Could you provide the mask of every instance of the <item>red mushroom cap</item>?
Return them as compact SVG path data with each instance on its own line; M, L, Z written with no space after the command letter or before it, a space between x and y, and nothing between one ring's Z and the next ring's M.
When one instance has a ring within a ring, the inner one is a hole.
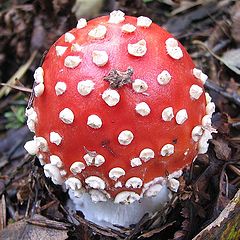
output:
M53 44L45 58L42 66L35 71L35 97L33 107L27 111L29 128L37 134L34 140L26 144L25 148L32 154L36 153L44 164L47 163L44 168L46 176L51 177L54 183L61 184L65 181L67 186L77 191L84 187L88 191L96 189L102 192L107 198L111 197L117 202L125 202L129 195L133 200L137 200L145 194L155 179L182 169L194 159L198 152L202 153L207 150L207 141L211 136L211 116L214 110L214 106L209 96L206 100L203 88L203 84L207 77L200 70L196 69L192 60L182 45L170 34L147 18L142 16L138 18L126 16L120 11L115 11L109 16L100 17L87 22L83 18L79 21L78 26L62 36Z

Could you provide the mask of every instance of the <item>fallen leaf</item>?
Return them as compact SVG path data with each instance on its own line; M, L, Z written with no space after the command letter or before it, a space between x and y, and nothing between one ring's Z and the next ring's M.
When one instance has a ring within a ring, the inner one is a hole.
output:
M240 2L238 1L236 1L236 3L232 8L231 14L230 14L232 21L232 27L231 31L233 39L237 42L239 43L240 41Z
M37 224L38 222L38 225L36 225L28 223L26 219L10 224L9 224L7 228L0 232L0 239L9 240L51 240L55 239L60 240L64 240L68 238L67 232L68 232L67 228L63 226L67 224L49 220L46 218L42 216L38 215L34 215L33 220L34 218ZM56 228L58 227L53 228L53 226L59 226L59 224L62 225L62 229ZM42 223L47 223L47 225L43 226L45 225Z
M211 142L213 143L215 152L218 159L223 160L229 160L229 159L231 155L231 149L228 145L228 143L221 138L220 138L216 140L212 140Z
M236 68L240 68L240 57L239 59L240 53L240 48L236 49L232 49L227 51L223 54L222 59L229 64L236 67Z

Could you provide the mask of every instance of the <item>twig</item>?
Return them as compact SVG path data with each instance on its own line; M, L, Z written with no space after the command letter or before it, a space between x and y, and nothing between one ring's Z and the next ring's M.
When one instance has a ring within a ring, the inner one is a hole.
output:
M108 229L108 231L105 231L107 230L95 224L84 219L83 219L77 215L75 214L74 213L74 217L79 223L84 224L84 225L89 227L90 228L95 232L104 236L113 237L117 238L118 240L119 238L120 237L126 238L125 234L121 236L120 235L119 237L119 233L120 232L116 231L117 233L112 232L115 230L111 229Z
M0 85L9 87L13 89L19 90L23 92L27 92L30 93L33 91L31 89L24 87L11 85L6 83L0 83Z
M3 194L2 197L0 201L0 231L4 229L6 226L6 204L5 197Z
M222 58L215 54L207 45L202 42L198 40L194 40L193 43L193 44L200 45L206 49L211 55L224 64L224 65L237 74L240 75L240 70L236 67L235 66L230 64Z
M1 189L0 190L0 197L6 190L6 189L11 183L15 177L18 172L22 170L24 165L28 163L29 163L29 161L32 157L30 155L26 155L17 167L10 176L8 180L5 183L4 187Z
M208 80L207 82L206 80L205 87L211 90L216 92L225 97L232 102L239 106L240 106L240 95L237 94L237 92L228 93L228 92L216 84L211 81Z
M231 164L228 165L228 166L230 170L231 170L237 175L240 177L240 169Z
M71 226L71 224L64 223L46 219L44 220L38 219L34 220L36 219L30 219L25 221L27 222L27 223L38 226L43 227L45 227L53 229L64 230L68 230Z
M154 235L155 234L160 232L169 227L173 225L176 221L171 221L173 222L168 223L161 227L157 228L154 229L150 231L139 236L138 239L141 238L148 238Z
M31 55L27 62L21 66L7 82L8 85L14 85L16 83L16 79L21 79L29 68L35 58L37 54L37 50L35 50ZM12 89L7 86L5 86L1 89L0 90L0 99L4 94L7 95L8 95L11 90Z

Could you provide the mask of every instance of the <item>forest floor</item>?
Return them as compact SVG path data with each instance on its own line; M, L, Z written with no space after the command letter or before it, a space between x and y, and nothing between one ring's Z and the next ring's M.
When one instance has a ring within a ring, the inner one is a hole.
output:
M0 1L0 147L0 239L29 239L33 240L42 239L77 239L81 240L94 239L160 239L189 240L200 233L196 239L212 239L235 240L240 239L240 218L239 195L235 198L238 203L235 210L235 215L227 213L222 220L225 226L230 222L230 230L225 237L215 228L208 229L207 234L201 231L214 221L234 197L240 186L240 2L228 0L199 0L195 1L173 0L156 0L82 1L79 9L75 8L75 12L71 11L75 1L59 0L44 0L40 1L26 0ZM26 154L23 144L33 136L26 127L25 111L32 87L34 70L38 67L45 52L58 37L75 26L79 17L91 18L109 13L114 9L122 9L126 14L137 16L144 15L149 17L172 33L187 49L198 68L202 69L209 77L205 86L216 105L216 112L213 117L213 125L218 131L210 142L208 153L200 155L188 169L188 174L181 180L180 191L163 212L159 212L154 216L145 216L138 224L127 229L104 229L84 220L80 213L74 214L68 211L65 206L67 195L60 187L54 185L44 177L43 170L37 159ZM88 9L87 4L95 4ZM72 224L72 219L78 224ZM230 221L236 218L239 221Z

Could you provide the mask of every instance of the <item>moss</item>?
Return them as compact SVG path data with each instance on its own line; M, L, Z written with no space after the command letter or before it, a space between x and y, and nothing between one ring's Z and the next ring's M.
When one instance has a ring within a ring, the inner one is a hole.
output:
M221 237L221 240L235 240L240 239L240 215L239 215L235 217L235 219L228 224L227 224L226 228L223 233ZM235 222L235 224L232 223Z

